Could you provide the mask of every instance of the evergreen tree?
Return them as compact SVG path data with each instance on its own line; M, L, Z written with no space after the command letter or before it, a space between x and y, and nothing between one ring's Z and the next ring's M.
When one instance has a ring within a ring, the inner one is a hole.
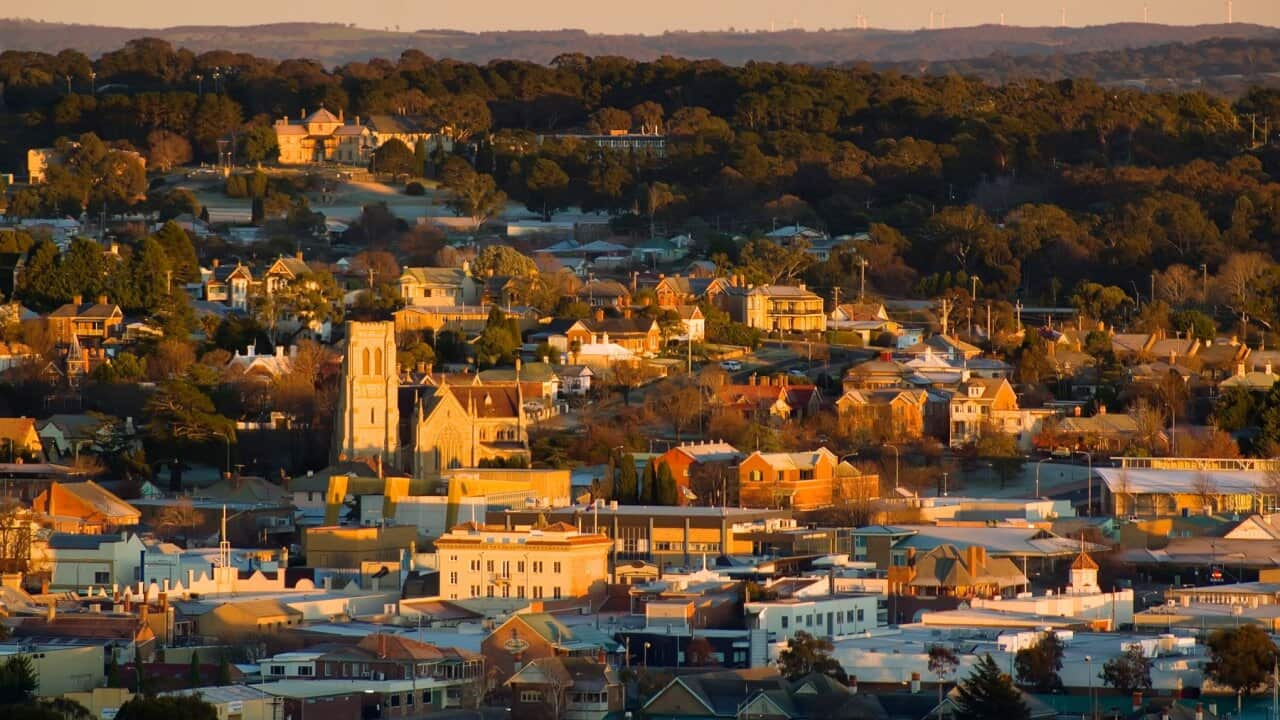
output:
M426 177L427 154L426 140L419 139L415 145L414 150L414 172L417 177Z
M220 658L216 683L220 686L226 686L232 684L231 665L227 656L224 653Z
M1051 631L1044 634L1036 645L1017 651L1015 658L1015 665L1018 679L1021 683L1032 686L1036 692L1047 693L1061 688L1062 683L1058 673L1061 669L1064 647L1055 633Z
M252 200L251 207L251 223L257 225L262 223L265 218L265 205L262 197L255 196Z
M187 679L188 687L195 688L200 687L202 683L200 666L198 652L194 650L191 655Z
M27 702L34 697L38 685L37 676L30 658L26 655L19 654L10 656L0 667L0 704L7 705Z
M624 454L618 458L616 465L616 478L614 486L614 499L623 504L632 504L637 501L638 481L634 455Z
M106 675L107 687L114 688L118 688L123 687L121 680L119 664L116 659L114 651L112 651L107 667ZM106 368L106 365L101 366Z
M674 506L679 504L679 492L677 484L668 464L664 462L659 465L656 479L655 496L654 500L657 505Z
M990 654L986 654L976 665L972 673L957 688L957 715L968 720L1029 720L1030 712L1021 695L1008 676L1002 673Z
M655 504L656 498L656 478L652 462L647 462L636 494L636 504L649 505Z

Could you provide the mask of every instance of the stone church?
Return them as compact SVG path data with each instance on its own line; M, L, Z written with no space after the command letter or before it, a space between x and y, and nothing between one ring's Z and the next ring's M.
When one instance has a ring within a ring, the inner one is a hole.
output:
M347 348L343 361L333 461L377 458L389 469L412 472L414 477L434 477L451 469L474 467L499 461L507 463L530 460L522 386L519 382L482 383L475 375L465 382L450 383L443 375L438 382L402 387L396 355L394 322L347 322ZM401 405L409 417L401 424Z

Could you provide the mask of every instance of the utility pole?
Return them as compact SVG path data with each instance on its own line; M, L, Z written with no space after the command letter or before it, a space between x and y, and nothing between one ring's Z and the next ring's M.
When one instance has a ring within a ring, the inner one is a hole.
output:
M1015 305L1017 316L1017 329L1022 330L1021 314L1023 307L1022 301L1019 299Z
M944 337L947 335L950 307L950 300L946 298L942 298L940 301L940 317L941 333Z
M862 302L865 298L865 269L868 263L865 258L860 258L860 286L859 301Z
M992 341L992 337L991 305L989 301L986 306L986 331L988 343Z
M1151 284L1151 291L1150 295L1151 303L1154 303L1156 299L1155 293L1156 291L1156 273L1152 272L1150 276Z
M1201 264L1202 276L1202 302L1207 302L1207 264Z

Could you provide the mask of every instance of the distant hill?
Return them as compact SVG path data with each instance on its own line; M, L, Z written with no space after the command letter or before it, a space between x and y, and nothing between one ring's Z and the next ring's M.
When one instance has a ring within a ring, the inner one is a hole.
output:
M1054 81L1067 78L1089 78L1108 85L1125 85L1144 89L1180 91L1202 89L1228 96L1238 95L1253 85L1280 87L1280 35L1250 39L1217 38L1196 43L1173 43L1139 48L1045 55L1016 56L1000 52L981 57L955 60L876 63L875 67L881 70L892 69L911 74L920 73L938 75L957 74L999 84L1019 79L1032 78Z
M138 29L36 22L23 20L0 20L0 50L33 50L53 53L70 47L95 57L138 37L158 37L195 52L226 50L279 59L308 57L329 65L380 57L394 57L411 48L433 57L483 63L500 57L547 63L560 54L617 55L647 61L666 55L693 58L710 58L737 65L753 60L816 63L872 62L877 63L927 63L998 55L1021 57L1121 50L1174 43L1193 43L1216 38L1280 38L1280 29L1242 23L1190 26L1127 23L1079 28L983 26L918 31L850 30L759 32L675 32L658 35L598 35L579 30L471 33L443 30L395 32L319 23L292 23L242 27L220 26L188 26L159 29Z

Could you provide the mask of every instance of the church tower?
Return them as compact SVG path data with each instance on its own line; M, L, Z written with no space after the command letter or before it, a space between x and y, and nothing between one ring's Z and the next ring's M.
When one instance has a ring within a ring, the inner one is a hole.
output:
M348 321L346 325L346 346L338 401L333 460L367 457L377 459L391 468L398 468L399 422L398 401L399 381L394 322L360 322Z

